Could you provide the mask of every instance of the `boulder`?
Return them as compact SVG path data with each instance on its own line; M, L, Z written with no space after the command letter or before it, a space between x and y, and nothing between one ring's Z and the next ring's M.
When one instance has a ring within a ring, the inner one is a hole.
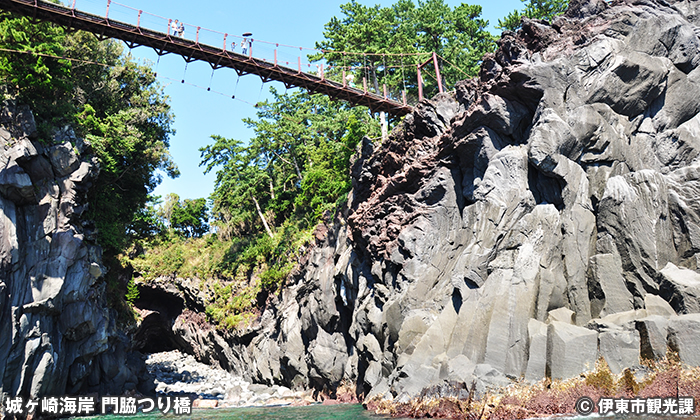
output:
M591 320L588 325L592 328L601 331L608 329L618 329L620 328L629 330L633 330L635 327L635 321L645 317L648 315L646 309L642 309L638 310L633 310L612 314L599 319Z
M49 157L54 170L59 177L63 177L69 175L79 167L81 163L74 151L72 144L69 142L65 142L65 143L57 145L51 148L49 153Z
M0 192L12 200L22 204L32 200L34 196L33 184L28 174L14 161L9 161L4 167L0 168Z
M464 383L468 386L470 386L473 379L474 370L476 366L473 362L464 355L461 354L449 360L448 365L448 372L447 379L450 381L460 382Z
M682 362L691 366L700 366L700 352L697 351L700 347L700 314L686 314L675 317L669 318L668 323L668 344L670 349L677 352Z
M311 365L322 378L327 380L333 384L339 384L342 379L346 361L348 357L345 342L341 333L336 333L332 335L327 333L323 329L319 329L317 337L310 347L309 351L312 361Z
M480 398L484 396L486 392L497 390L510 384L511 382L501 371L488 364L479 364L475 366L473 374L476 380L476 397Z
M659 286L660 288L660 293L665 300L668 301L675 311L680 314L695 313L700 313L700 274L692 270L676 266L670 262L660 271L661 279Z
M640 354L642 358L652 360L658 360L666 357L667 348L668 326L668 318L658 315L651 315L636 321L636 328L639 333L640 339Z
M569 378L594 368L597 357L598 343L598 333L589 329L558 321L553 321L548 325L547 338L547 366L548 376L554 379L562 379Z
M576 322L576 316L575 312L568 308L562 307L549 311L546 323L549 324L553 322L558 322L562 323L575 324Z
M640 335L638 331L634 330L607 330L599 334L599 355L603 357L614 374L619 374L626 368L637 366L640 362Z
M620 261L612 254L598 254L590 258L589 265L589 289L598 299L591 299L591 311L593 317L603 317L610 314L632 310L634 309L633 302L633 296L627 289L622 273L622 269Z
M648 315L651 316L656 315L666 317L675 316L676 312L666 300L659 296L648 293L644 298L645 308Z

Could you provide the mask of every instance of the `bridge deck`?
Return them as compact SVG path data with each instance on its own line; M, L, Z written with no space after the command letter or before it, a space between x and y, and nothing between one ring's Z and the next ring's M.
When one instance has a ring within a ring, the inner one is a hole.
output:
M123 40L130 46L146 46L154 49L159 55L170 53L181 55L188 62L196 60L206 61L214 68L226 67L234 69L239 75L252 74L258 75L265 81L275 80L284 83L287 88L300 87L312 92L324 94L336 99L348 101L353 104L366 106L374 112L383 112L400 117L413 111L412 107L375 94L351 87L317 76L244 55L159 32L94 15L60 5L38 0L0 0L0 8L35 19L49 21L67 28L92 32L98 36Z

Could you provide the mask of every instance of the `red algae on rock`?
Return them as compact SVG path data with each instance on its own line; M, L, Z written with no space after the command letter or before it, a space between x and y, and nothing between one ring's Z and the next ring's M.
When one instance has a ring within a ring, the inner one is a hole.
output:
M385 400L366 401L365 406L374 413L396 417L461 419L468 420L507 420L546 417L556 415L576 415L576 402L582 397L590 397L595 403L601 398L639 398L693 397L695 402L695 416L700 412L698 405L700 398L700 367L691 367L681 364L676 355L670 354L667 358L657 362L645 361L644 365L634 371L627 369L617 375L613 374L603 359L599 360L594 370L583 374L576 378L560 381L553 381L548 378L533 384L524 382L516 383L500 389L491 391L478 400L473 400L473 392L466 398L426 396L425 392L421 396L402 403Z

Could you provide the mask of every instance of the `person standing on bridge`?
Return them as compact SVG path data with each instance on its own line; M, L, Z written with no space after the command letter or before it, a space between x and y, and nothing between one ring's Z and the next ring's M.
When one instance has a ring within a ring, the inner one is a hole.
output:
M244 37L241 43L241 53L242 55L246 55L248 50L248 39L245 37Z
M179 23L178 19L173 20L175 21L171 21L171 23L170 27L172 31L172 35L174 36L177 35L178 31L178 23Z
M184 24L183 22L180 22L178 26L177 31L179 37L183 37L185 29Z

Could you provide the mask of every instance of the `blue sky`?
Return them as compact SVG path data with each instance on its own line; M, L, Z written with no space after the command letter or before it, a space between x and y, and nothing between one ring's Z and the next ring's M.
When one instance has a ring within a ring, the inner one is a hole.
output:
M143 47L137 47L131 51L135 57L152 62L168 97L175 117L174 127L176 134L171 137L171 153L181 172L181 176L173 180L163 176L163 182L153 193L163 196L173 192L184 198L208 197L213 190L216 174L203 175L198 148L208 145L213 134L247 141L253 133L240 120L255 117L255 108L251 105L267 98L270 85L281 91L285 90L283 85L275 82L263 84L258 76L249 75L239 78L232 69L218 69L214 73L208 63L194 62L187 65L181 57L167 54L159 59L153 50ZM185 37L193 39L199 25L201 41L216 46L223 44L223 34L228 33L227 44L234 40L240 46L240 34L252 32L254 40L253 55L271 58L275 43L298 48L278 47L278 59L296 65L300 47L304 47L302 61L307 63L306 56L317 41L322 40L323 26L334 16L340 16L340 6L350 0L330 0L296 1L264 0L242 1L119 0L110 4L110 15L112 19L136 23L139 9L143 10L140 23L150 29L166 31L168 19L178 19L186 23ZM493 25L509 12L522 7L521 0L481 1L484 17ZM75 0L77 9L101 15L105 13L107 0ZM390 6L394 1L357 0L361 4ZM452 7L461 4L456 0L446 0ZM235 93L236 99L230 98Z

